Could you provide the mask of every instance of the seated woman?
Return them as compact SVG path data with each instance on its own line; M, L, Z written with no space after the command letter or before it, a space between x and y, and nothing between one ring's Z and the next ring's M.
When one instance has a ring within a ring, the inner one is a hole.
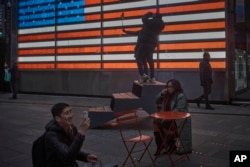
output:
M171 79L167 82L165 90L164 88L157 96L156 99L157 112L162 111L166 112L171 111L179 111L188 112L188 105L186 96L183 91L183 90L179 81L175 79ZM174 137L169 137L167 141L165 141L167 145L171 146L175 143L175 139L174 135L175 131L167 131L167 127L169 126L171 122L169 121L164 121L160 119L155 119L153 123L154 123L154 131L155 141L157 146L157 150L155 154L155 156L159 154L161 150L159 150L162 143L162 141L159 130L165 135L173 136ZM168 147L171 154L174 149L170 149L173 147ZM158 128L156 127L160 127L160 129Z

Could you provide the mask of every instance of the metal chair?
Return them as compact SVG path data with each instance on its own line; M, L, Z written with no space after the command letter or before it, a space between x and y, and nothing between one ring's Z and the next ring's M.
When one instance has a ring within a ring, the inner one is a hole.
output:
M137 115L137 111L138 110L134 109L132 110L116 112L114 113L115 115L117 125L118 125L121 137L127 152L127 155L122 165L122 167L133 164L134 167L136 166L136 160L141 161L146 152L147 152L152 162L153 166L155 166L155 164L151 154L148 148L149 148L150 145L154 138L153 136L145 135L143 135L141 130L140 127L138 119L140 117ZM127 129L129 125L133 127L133 131ZM136 159L131 156L139 156L139 159ZM131 163L128 162L129 158L131 161Z

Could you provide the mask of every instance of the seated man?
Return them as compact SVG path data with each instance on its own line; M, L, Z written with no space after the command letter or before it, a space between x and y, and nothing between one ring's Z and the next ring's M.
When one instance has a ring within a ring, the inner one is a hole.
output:
M78 160L92 163L96 163L99 159L94 155L80 151L85 138L85 135L90 124L89 118L84 118L80 124L78 129L73 125L72 120L73 116L72 109L68 104L64 103L57 103L52 107L51 111L54 119L50 121L46 126L46 130L47 132L45 137L46 163L46 167L78 167L76 160Z
M172 79L167 82L166 87L165 89L164 89L157 95L156 100L157 110L166 112L169 111L181 111L188 112L188 105L186 96L183 91L183 90L179 81L175 79ZM168 139L167 143L170 147L169 146L169 150L171 147L175 142L174 134L177 132L173 131L166 131L167 127L170 126L171 122L167 121L159 120L154 120L155 127L154 125L154 131L155 141L157 146L157 150L155 154L156 156L160 151L160 147L162 143L162 138L161 140L159 129L155 128L157 127L161 127L160 129L162 133L166 135L173 136Z

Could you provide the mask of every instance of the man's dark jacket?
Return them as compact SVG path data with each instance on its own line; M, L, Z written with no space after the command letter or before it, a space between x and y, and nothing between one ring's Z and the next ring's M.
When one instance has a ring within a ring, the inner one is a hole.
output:
M19 71L17 63L14 63L9 71L11 72L11 81L14 82L18 80L19 80Z
M123 32L133 35L138 35L135 51L141 46L145 47L145 49L150 48L154 49L157 45L158 41L158 37L159 33L163 30L164 26L164 23L161 17L162 16L158 17L154 16L153 13L149 12L142 16L142 18L143 26L141 30L135 31L128 31L123 28ZM134 56L137 57L137 55Z
M203 59L200 63L199 67L200 71L200 77L201 85L204 86L206 84L211 84L213 83L212 76L212 69L210 64L209 61Z
M139 42L142 43L146 44L151 45L154 47L157 45L158 41L158 37L159 33L163 30L164 26L164 23L161 17L162 16L157 17L152 14L154 13L148 12L142 17L143 27L141 33L139 35Z
M76 127L74 125L73 128L73 133L72 137L68 134L66 133L64 129L57 124L54 120L51 120L46 126L46 131L47 131L45 139L46 157L46 167L78 167L76 160L85 161L87 161L87 156L88 154L81 151L80 150L82 146L85 136L80 135L77 131Z

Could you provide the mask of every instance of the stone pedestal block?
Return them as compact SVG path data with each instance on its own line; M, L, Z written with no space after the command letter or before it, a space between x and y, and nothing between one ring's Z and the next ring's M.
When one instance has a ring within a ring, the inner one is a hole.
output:
M183 128L181 135L182 136L180 136L184 146L187 153L192 153L192 127L191 118L192 117L188 118L186 123L184 127ZM178 153L182 154L183 153L184 153L183 147L182 149L181 147L178 151ZM178 125L178 120L177 123Z
M110 108L115 112L119 111L123 111L132 109L136 109L141 107L141 101L139 97L135 95L131 92L128 92L124 93L113 93L111 101Z
M91 121L90 128L95 128L103 125L107 122L114 119L114 114L110 107L108 106L99 106L95 107L92 107L88 109L89 113L89 117Z
M147 82L142 84L141 85L138 81L134 81L133 85L132 92L139 97L140 97L141 102L141 106L147 113L151 114L155 112L156 110L155 99L156 101L156 96L161 90L165 88L166 84L166 83L159 82L157 81L154 83Z

